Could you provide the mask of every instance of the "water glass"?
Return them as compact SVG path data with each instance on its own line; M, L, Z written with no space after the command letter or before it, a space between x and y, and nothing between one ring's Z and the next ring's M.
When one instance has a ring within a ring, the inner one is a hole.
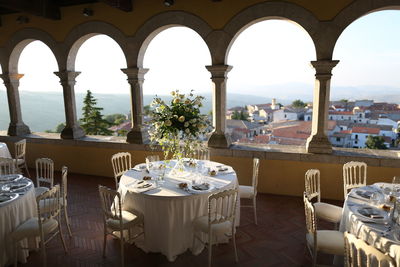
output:
M392 181L392 185L393 195L397 197L399 196L400 188L400 176L394 176Z
M378 206L384 203L385 202L385 198L383 194L379 192L373 192L370 198L372 204L376 206Z
M153 165L157 162L159 161L159 156L157 155L151 155L146 157L146 167L149 172L152 168L153 170Z

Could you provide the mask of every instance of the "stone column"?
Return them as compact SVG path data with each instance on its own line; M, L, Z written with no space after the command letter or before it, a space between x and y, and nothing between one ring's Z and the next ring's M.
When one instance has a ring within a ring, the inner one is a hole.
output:
M227 76L228 72L232 69L232 66L224 65L214 65L210 66L206 66L207 70L211 73L211 79L214 85L213 90L213 124L215 129L210 138L208 142L208 147L221 148L226 148L230 146L231 142L230 137L225 133L226 123L226 103L227 99L226 94L226 86Z
M130 130L127 135L127 143L143 144L147 135L144 133L143 116L143 88L144 76L148 71L148 69L134 67L136 68L132 68L120 69L128 76L127 80L130 85L131 99L131 122L132 126Z
M78 123L77 118L76 103L74 87L76 82L75 78L80 74L80 72L70 71L62 71L53 73L60 78L60 84L62 85L63 89L64 106L65 110L66 125L64 129L62 130L61 135L61 139L77 139L85 136L85 133Z
M307 152L312 153L323 153L327 154L332 153L332 146L329 140L327 135L328 117L329 103L330 91L330 84L332 73L332 69L338 64L339 60L322 60L318 61L312 61L311 64L316 70L315 78L316 76L314 91L312 123L312 132L310 136L307 141Z
M19 88L19 81L23 76L23 74L13 73L5 73L0 75L1 79L2 78L7 91L8 105L9 106L10 122L8 130L8 135L13 136L22 136L28 134L30 134L30 130L28 126L23 123L22 117L20 101L18 86Z

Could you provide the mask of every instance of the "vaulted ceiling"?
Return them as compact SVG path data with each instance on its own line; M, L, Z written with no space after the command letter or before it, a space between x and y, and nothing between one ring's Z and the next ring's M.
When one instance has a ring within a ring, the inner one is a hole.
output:
M119 9L128 12L132 10L132 0L0 0L0 15L13 13L20 12L24 12L30 14L47 18L57 20L61 19L60 7L72 5L86 4L89 3L102 2Z

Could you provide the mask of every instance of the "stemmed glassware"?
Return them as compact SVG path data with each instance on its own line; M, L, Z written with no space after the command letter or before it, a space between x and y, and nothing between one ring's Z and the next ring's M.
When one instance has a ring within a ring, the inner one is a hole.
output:
M397 197L399 196L400 188L400 176L394 176L392 182L392 191L394 196Z

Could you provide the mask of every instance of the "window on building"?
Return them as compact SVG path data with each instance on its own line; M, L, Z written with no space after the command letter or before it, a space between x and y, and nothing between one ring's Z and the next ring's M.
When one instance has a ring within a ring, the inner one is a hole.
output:
M356 139L358 139L358 135L356 133L355 138ZM356 142L357 142L357 141L356 140Z
M338 142L340 142L341 138L339 137L337 137L336 140Z

